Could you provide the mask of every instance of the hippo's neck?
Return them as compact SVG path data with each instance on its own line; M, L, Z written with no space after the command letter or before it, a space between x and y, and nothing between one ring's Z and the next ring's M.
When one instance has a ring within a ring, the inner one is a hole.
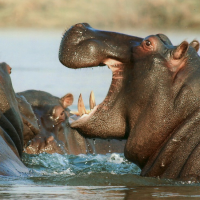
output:
M165 151L165 147L168 147L168 143L172 141L172 144L166 152L166 156L163 158L171 157L176 151L172 148L179 148L178 145L181 145L182 141L191 132L186 130L188 119L194 116L194 114L199 108L199 99L190 87L190 82L183 84L176 84L171 81L170 76L162 79L161 78L157 79L149 75L144 79L143 83L138 83L138 88L142 84L147 86L150 81L152 82L146 90L140 90L140 93L136 93L135 102L130 110L130 116L134 112L134 118L129 117L130 131L125 150L125 154L126 158L137 164L143 170L142 175L147 175L150 170L152 169L154 164L159 163L159 168L162 164L164 167L156 171L155 176L160 176L167 167L169 165L162 161L158 162L158 159ZM177 143L178 139L172 140L178 133L181 138L181 143ZM134 99L132 94L131 99ZM194 117L193 121L195 121Z
M200 140L200 128L197 127L200 122L200 111L199 109L193 113L189 116L174 130L155 153L155 154L151 156L146 164L142 170L141 175L144 176L154 177L169 178L175 179L176 178L181 178L195 174L199 174L197 170L199 170L200 164L194 164L195 161L198 160L198 156L200 152L199 144ZM187 168L187 170L184 169Z

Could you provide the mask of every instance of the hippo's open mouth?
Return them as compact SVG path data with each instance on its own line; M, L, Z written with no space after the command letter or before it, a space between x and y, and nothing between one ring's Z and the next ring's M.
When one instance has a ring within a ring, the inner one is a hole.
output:
M111 68L112 74L112 79L110 87L106 96L102 103L101 103L98 105L96 105L94 95L92 91L90 95L90 101L89 99L90 105L90 110L86 110L81 95L79 96L78 105L78 112L71 112L71 113L79 116L81 116L74 119L76 120L72 120L70 121L72 129L73 128L75 128L81 124L83 124L87 122L90 118L95 117L95 114L98 114L98 112L104 112L104 115L106 111L108 112L111 107L112 107L114 102L115 102L117 94L118 94L121 88L123 78L124 64L118 61L110 59L107 59L103 64L107 65L110 70Z
M92 111L87 114L80 97L78 108L81 117L70 125L84 135L84 134L89 137L99 137L100 134L102 138L115 137L124 137L126 130L126 118L124 114L125 113L126 105L124 105L124 92L127 93L127 89L123 92L124 79L126 69L132 62L132 47L141 43L143 39L135 36L132 36L119 33L99 30L92 28L88 23L81 23L73 26L65 32L61 41L59 52L59 59L62 64L73 69L90 67L107 65L112 71L112 81L107 95L103 102L97 106L91 106Z

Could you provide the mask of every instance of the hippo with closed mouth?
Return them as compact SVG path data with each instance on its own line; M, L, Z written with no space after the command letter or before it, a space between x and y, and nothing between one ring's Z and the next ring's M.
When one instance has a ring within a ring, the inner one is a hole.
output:
M29 121L24 120L24 124L18 107L18 103L16 99L15 93L13 89L11 79L9 74L11 73L11 69L9 65L5 63L0 63L0 94L1 98L0 105L0 175L22 176L26 176L29 172L28 168L24 166L20 159L22 154L23 148L23 136L25 123ZM27 110L27 113L31 114L31 110ZM37 129L37 127L34 128Z
M118 33L102 31L94 29L86 23L81 24L77 24L65 32L61 41L59 55L60 62L67 67L76 69L81 68L107 65L111 69L113 74L110 88L104 101L99 105L95 107L91 113L72 123L70 126L86 137L113 138L127 138L124 154L126 158L138 165L141 169L141 175L144 176L188 180L198 180L200 175L200 161L199 157L200 151L200 75L200 58L197 52L199 48L199 42L195 40L190 43L183 41L179 46L173 46L170 40L163 34L152 35L145 38L144 39Z
M118 140L114 139L110 140L104 139L94 139L86 138L80 135L76 130L72 129L69 125L69 121L77 120L79 113L75 111L76 115L70 114L72 113L68 108L73 102L73 94L69 93L65 95L61 98L54 96L49 93L43 91L33 90L28 90L23 92L17 93L18 96L26 98L30 104L33 110L38 122L39 126L39 134L35 135L31 140L27 141L24 138L25 144L24 152L31 154L37 154L45 152L50 154L55 153L64 154L64 153L76 155L81 154L95 154L118 153L123 153L125 144L125 140ZM90 96L91 107L95 102L93 92Z

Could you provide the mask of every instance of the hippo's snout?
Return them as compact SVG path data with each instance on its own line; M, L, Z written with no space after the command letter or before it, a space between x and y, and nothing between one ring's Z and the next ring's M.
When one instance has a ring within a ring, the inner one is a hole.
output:
M142 39L134 36L125 35L120 33L105 31L98 30L93 28L87 23L80 23L73 26L67 31L65 33L61 41L59 53L59 59L62 64L70 68L79 68L99 66L100 64L105 63L106 60L111 59L118 62L123 63L131 63L131 47L135 44L142 41Z

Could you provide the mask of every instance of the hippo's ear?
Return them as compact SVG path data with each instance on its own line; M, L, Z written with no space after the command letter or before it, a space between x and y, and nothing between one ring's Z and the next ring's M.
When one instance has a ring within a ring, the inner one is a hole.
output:
M173 52L173 59L178 60L180 59L186 54L189 47L189 45L187 41L183 41Z
M73 95L70 93L67 94L60 99L60 101L63 107L66 108L71 105L72 105L72 104L74 100Z
M190 46L192 46L196 51L197 53L200 47L200 45L198 41L197 40L193 40L190 44Z

